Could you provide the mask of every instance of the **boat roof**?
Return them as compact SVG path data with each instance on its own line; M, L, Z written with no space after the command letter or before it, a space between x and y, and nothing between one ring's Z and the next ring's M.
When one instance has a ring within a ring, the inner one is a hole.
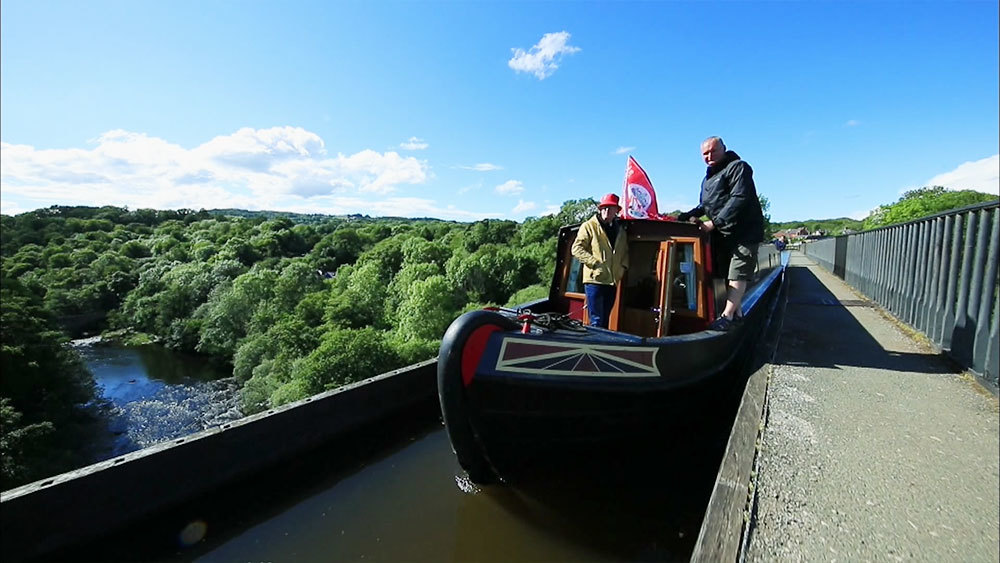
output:
M703 235L697 224L685 222L642 219L630 219L621 221L630 235L630 239L639 239L647 237L660 239L674 236L699 237ZM578 229L582 223L562 226L559 233L560 239Z

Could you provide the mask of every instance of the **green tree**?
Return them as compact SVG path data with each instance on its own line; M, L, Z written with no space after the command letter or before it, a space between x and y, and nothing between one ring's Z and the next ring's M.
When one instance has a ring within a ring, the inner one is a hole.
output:
M506 307L515 307L533 301L540 299L544 299L549 297L549 286L542 284L536 284L522 289L513 294L508 301Z
M271 359L266 359L253 368L251 378L245 382L241 392L241 400L243 412L249 414L260 412L272 406L271 399L275 392L283 385L291 380L290 365Z
M403 246L405 242L413 237L406 232L380 241L371 248L362 253L357 259L356 266L360 267L370 264L377 268L379 278L387 283L403 264Z
M397 330L403 340L417 339L440 340L447 328L454 319L460 304L457 290L443 275L433 275L425 279L415 281L408 290L399 310Z
M446 262L451 255L451 249L439 242L430 241L415 236L408 239L402 244L401 249L403 256L402 267L414 264L433 264L443 268Z
M197 351L228 360L235 354L239 340L247 335L252 320L258 309L272 298L277 279L277 272L259 267L254 267L231 282L218 285L214 288L204 306L199 308L198 316L204 319Z
M26 424L22 422L23 415L13 407L11 399L0 396L0 423L4 431L0 434L0 485L6 490L42 477L46 476L43 445L51 441L55 430L53 423L46 420L41 422Z
M132 240L121 243L120 253L125 256L134 259L147 257L151 255L150 251L147 246L140 242Z
M902 223L932 215L976 204L997 200L997 196L971 190L953 191L940 186L931 186L908 191L895 203L881 206L872 212L864 222L864 229L871 229L894 224Z
M770 206L770 202L768 198L761 194L758 194L759 202L762 210L764 230L764 240L769 242L773 237L773 232L770 219L771 219L769 212Z
M520 251L508 247L489 244L481 247L473 253L465 256L455 254L449 261L446 267L448 278L454 286L467 293L469 301L499 303L504 303L515 291L539 281L537 265Z
M389 272L385 271L383 265L371 260L354 268L348 267L338 269L338 282L347 286L343 290L332 293L326 311L326 321L332 325L347 328L379 327L384 328L386 324L385 305L387 297Z
M414 262L405 265L394 277L387 290L385 298L385 311L387 323L391 325L396 325L398 321L397 313L400 305L406 298L409 292L415 283L443 273L444 268L433 262L426 263Z
M517 241L519 246L524 246L536 243L542 243L551 240L555 240L561 225L557 216L553 215L549 215L541 217L529 217L519 226L518 230Z
M301 381L304 388L310 395L332 389L389 371L400 366L398 357L387 343L383 332L370 328L362 329L336 329L328 331L317 348L306 357L295 364L291 379Z
M3 423L3 439L0 443L0 455L3 459L1 477L4 490L16 485L75 467L80 460L66 455L65 443L62 450L53 448L74 420L85 412L84 404L94 399L96 392L92 377L76 354L66 346L65 339L36 296L27 291L18 281L2 277L0 283L0 323L4 332L0 350L0 417Z
M250 243L246 237L242 236L236 236L226 240L216 257L217 259L228 260L236 260L246 266L251 266L262 258L262 256L255 246Z
M343 227L321 238L312 248L308 255L311 264L316 268L323 271L336 271L339 266L354 263L362 251L364 242L353 227Z
M517 223L507 220L486 219L473 224L467 233L464 242L466 250L473 252L486 244L503 245L509 244L516 234L518 228Z
M276 281L274 289L274 299L283 317L292 312L305 295L322 289L324 285L322 280L308 262L302 259L296 259L285 261Z
M557 221L561 226L570 225L581 223L593 216L596 212L597 201L591 198L570 200L563 203L558 214L556 216Z

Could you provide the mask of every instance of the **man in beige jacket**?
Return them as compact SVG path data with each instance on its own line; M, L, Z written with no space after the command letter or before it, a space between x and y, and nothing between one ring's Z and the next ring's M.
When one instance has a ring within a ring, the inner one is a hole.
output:
M614 194L607 194L601 199L595 216L582 224L572 247L572 254L584 265L583 277L589 321L591 326L607 328L610 315L613 308L616 294L616 285L621 281L628 266L628 253L627 234L617 217L620 211L619 198Z

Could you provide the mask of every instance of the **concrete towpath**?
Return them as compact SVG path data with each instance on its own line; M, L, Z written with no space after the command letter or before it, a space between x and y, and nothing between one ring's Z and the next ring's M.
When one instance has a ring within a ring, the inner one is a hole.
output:
M997 398L960 372L836 277L795 252L790 263L788 305L768 388L768 409L758 458L755 517L745 555L748 561L999 561L1000 557L1000 428Z

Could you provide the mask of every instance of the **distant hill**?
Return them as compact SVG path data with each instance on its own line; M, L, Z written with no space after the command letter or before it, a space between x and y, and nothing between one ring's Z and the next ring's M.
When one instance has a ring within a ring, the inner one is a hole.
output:
M970 206L997 201L997 195L970 190L950 190L940 186L930 186L907 191L895 203L882 205L874 210L863 220L856 220L844 217L833 219L812 220L781 222L771 222L771 232L805 227L811 234L820 231L828 235L839 235L849 231L858 232L891 225L903 223Z
M309 214L290 212L263 210L228 209L217 209L207 210L208 213L230 217L238 217L252 219L261 218L267 220L278 218L286 218L297 224L315 224L327 222L333 219L348 222L362 223L379 222L404 222L408 223L433 222L454 223L458 222L432 218L410 218L386 216L371 217L367 215L357 214L337 215L314 213Z
M774 232L791 229L795 229L804 227L811 233L818 231L822 231L827 234L834 235L843 234L845 230L848 230L857 232L863 230L864 221L844 217L839 218L827 219L814 219L783 222L771 222L771 231Z

